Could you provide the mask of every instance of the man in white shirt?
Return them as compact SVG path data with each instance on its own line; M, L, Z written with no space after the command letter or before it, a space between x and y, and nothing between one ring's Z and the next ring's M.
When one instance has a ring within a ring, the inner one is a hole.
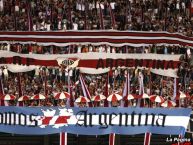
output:
M78 30L78 25L75 21L73 24L73 30Z
M8 70L6 66L3 71L5 81L6 80L8 79Z

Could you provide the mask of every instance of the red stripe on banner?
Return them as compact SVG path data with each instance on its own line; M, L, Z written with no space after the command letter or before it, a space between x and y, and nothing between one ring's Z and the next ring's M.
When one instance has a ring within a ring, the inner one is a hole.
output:
M72 31L67 31L63 32L0 32L0 35L15 35L15 37L23 35L24 39L26 35L34 35L33 37L37 36L41 36L41 35L46 37L47 36L79 36L81 39L81 36L105 36L129 36L144 37L145 40L145 37L165 37L178 38L186 40L190 40L193 41L193 37L188 37L180 34L164 32L143 32L139 31L131 32L124 32L116 31L118 32L106 31Z
M112 132L109 136L109 145L114 145L115 141L115 134L113 133Z
M42 125L49 125L50 122L53 117L46 117L42 119Z
M56 119L55 124L59 124L68 123L67 120L68 118L69 120L70 116L59 116L57 120Z
M147 133L149 132L145 133L144 144L145 145L150 145L150 143L151 133Z
M193 46L193 43L185 42L177 40L159 39L155 40L155 39L148 38L150 39L122 39L98 38L75 38L69 39L64 38L60 39L56 38L17 38L13 37L9 38L3 37L5 38L0 38L0 41L13 41L22 42L26 42L47 43L45 42L50 43L85 43L85 42L92 43L100 43L98 42L105 43L112 43L119 44L123 43L138 44L160 44L158 43L165 44L177 44L181 45L186 46L186 45Z
M139 67L156 68L162 68L166 69L171 68L173 69L178 68L179 64L180 66L180 61L168 61L162 60L164 61L159 60L155 60L145 59L146 60L140 59L142 60L134 59L100 59L96 60L90 59L92 60L80 60L78 66L78 67L93 68L111 68L120 66L121 68L122 66L129 67L136 67L141 66ZM3 57L5 58L0 58L0 64L15 64L32 65L51 66L58 66L58 64L57 60L41 60L29 58L17 57Z
M118 44L121 43L141 44L141 43L146 44L160 44L158 43L165 44L173 44L188 45L193 46L193 44L188 42L184 42L180 40L176 40L162 39L153 39L149 38L141 39L134 38L136 39L128 39L122 38L124 39L105 38L105 35L104 38L89 38L89 35L88 38L57 38L53 36L53 38L46 38L46 35L45 38L24 38L10 37L6 37L0 38L0 41L11 41L28 42L39 42L43 43L47 42L54 43L82 43L86 42L95 43L103 42L114 43ZM192 39L191 41L193 41Z

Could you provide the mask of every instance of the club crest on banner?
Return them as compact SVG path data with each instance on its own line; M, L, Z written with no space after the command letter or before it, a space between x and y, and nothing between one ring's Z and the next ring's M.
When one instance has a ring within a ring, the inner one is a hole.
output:
M66 68L73 68L77 67L79 63L79 59L75 58L58 58L56 59L57 61L59 66Z

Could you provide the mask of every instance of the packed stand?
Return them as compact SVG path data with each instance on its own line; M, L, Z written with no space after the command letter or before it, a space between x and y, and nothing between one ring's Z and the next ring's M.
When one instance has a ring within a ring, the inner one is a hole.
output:
M68 0L33 0L29 1L25 0L0 0L0 31L50 31L79 30L88 30L109 29L126 30L149 31L167 31L172 33L177 32L181 33L188 36L192 36L192 15L191 0L144 0L131 0L127 1L123 0L102 0L98 1L90 0L78 0L74 1Z
M3 90L4 94L11 94L16 96L16 100L12 101L8 101L10 105L18 105L17 99L22 95L33 96L37 94L42 94L47 97L44 99L31 99L24 101L25 106L69 106L72 102L76 106L80 106L84 107L89 105L86 103L79 103L74 101L80 96L84 96L81 84L79 78L80 74L79 70L75 69L71 70L68 72L60 68L48 68L42 67L38 68L33 71L21 73L12 73L8 71L6 67L1 67L1 78L3 86ZM108 95L115 93L119 94L123 97L124 88L128 72L130 75L129 79L130 81L130 94L137 95L143 94L161 96L166 100L175 100L174 91L174 78L166 77L158 75L151 73L149 69L119 69L112 69L108 74L94 75L81 74L85 81L86 86L91 96L91 97L102 94L103 95ZM179 78L179 82L177 85L178 90L176 95L178 95L180 91L185 93L189 95L189 98L184 98L180 100L180 107L191 107L193 104L192 97L193 93L192 90L193 70L191 70L191 77L189 78L185 77L186 80L191 79L185 84L181 83ZM146 98L142 98L142 106L149 107L160 107L160 103L153 102ZM62 92L70 92L71 99L67 98L63 99L55 99L54 97L57 93ZM122 98L121 101L113 102L109 101L110 104L114 106L125 106L126 99ZM138 98L128 100L127 106L135 106L139 105ZM141 93L140 88L139 78L143 76L143 85L144 87ZM105 102L106 101L102 100L97 103L92 103L96 106L104 106ZM106 87L108 87L108 92L106 92Z

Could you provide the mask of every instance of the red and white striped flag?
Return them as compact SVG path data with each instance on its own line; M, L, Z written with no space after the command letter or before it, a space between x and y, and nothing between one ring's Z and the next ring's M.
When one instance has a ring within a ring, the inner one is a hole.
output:
M90 100L91 100L91 96L89 91L82 76L80 73L80 81L82 89L84 96L85 97L86 97ZM89 106L89 107L93 107L93 105L90 101Z
M126 80L124 86L123 95L123 99L124 97L125 99L126 95L127 97L130 92L130 79L129 72L127 72ZM129 106L128 105L128 100L125 100L124 108L125 107Z
M19 72L17 75L18 83L19 98L20 97L23 95L21 84L21 74ZM24 102L22 101L18 101L17 104L17 106L21 106L19 107L24 106Z
M144 145L150 145L151 139L151 133L147 132L148 133L145 133L144 141Z
M109 136L109 145L114 145L115 143L115 134L113 133L112 132Z
M65 132L61 132L60 135L60 145L67 145L67 133Z
M3 87L2 76L0 76L0 95L4 95L4 91ZM3 100L0 100L0 106L9 106L7 101Z

